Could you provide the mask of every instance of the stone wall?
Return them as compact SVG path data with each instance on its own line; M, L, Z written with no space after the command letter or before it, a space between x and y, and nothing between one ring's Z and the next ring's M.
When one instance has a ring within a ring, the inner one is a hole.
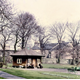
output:
M45 64L52 64L56 63L56 60L58 59L54 58L42 58L42 63ZM67 59L61 59L61 62L59 63L64 64L69 64L69 60Z
M52 63L50 64L56 63L56 59L54 58L55 59L51 58L42 58L42 63L48 64L46 63Z

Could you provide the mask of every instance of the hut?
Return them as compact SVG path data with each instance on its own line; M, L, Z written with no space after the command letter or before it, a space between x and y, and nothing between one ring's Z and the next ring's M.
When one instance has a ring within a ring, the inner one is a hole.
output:
M28 66L33 65L33 67L37 67L40 62L41 64L41 58L45 56L43 55L42 55L40 51L36 51L31 49L24 49L22 50L17 52L11 55L13 59L13 67L20 67L18 66L25 67L30 67Z

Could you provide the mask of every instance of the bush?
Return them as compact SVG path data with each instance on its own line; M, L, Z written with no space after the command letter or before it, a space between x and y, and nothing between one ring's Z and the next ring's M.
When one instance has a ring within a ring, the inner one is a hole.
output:
M3 66L3 62L0 62L0 68L4 67Z
M75 68L73 67L67 69L70 71L75 71Z
M77 71L80 71L80 67L75 67L76 72Z
M72 67L67 69L70 71L80 71L80 67Z

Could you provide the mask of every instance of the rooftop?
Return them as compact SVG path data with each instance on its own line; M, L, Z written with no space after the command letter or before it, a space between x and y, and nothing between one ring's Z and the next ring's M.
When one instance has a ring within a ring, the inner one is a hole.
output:
M40 51L33 50L31 49L25 49L27 48L24 49L19 51L13 54L10 55L13 56L45 56L43 55L42 55Z

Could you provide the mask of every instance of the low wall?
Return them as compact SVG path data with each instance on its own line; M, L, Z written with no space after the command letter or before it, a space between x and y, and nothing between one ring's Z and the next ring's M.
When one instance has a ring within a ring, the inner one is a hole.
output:
M42 63L45 64L50 64L48 63L52 64L56 63L56 58L42 58ZM65 59L61 59L60 63L63 64L69 64L69 60Z
M56 63L56 59L50 58L42 58L42 63Z

